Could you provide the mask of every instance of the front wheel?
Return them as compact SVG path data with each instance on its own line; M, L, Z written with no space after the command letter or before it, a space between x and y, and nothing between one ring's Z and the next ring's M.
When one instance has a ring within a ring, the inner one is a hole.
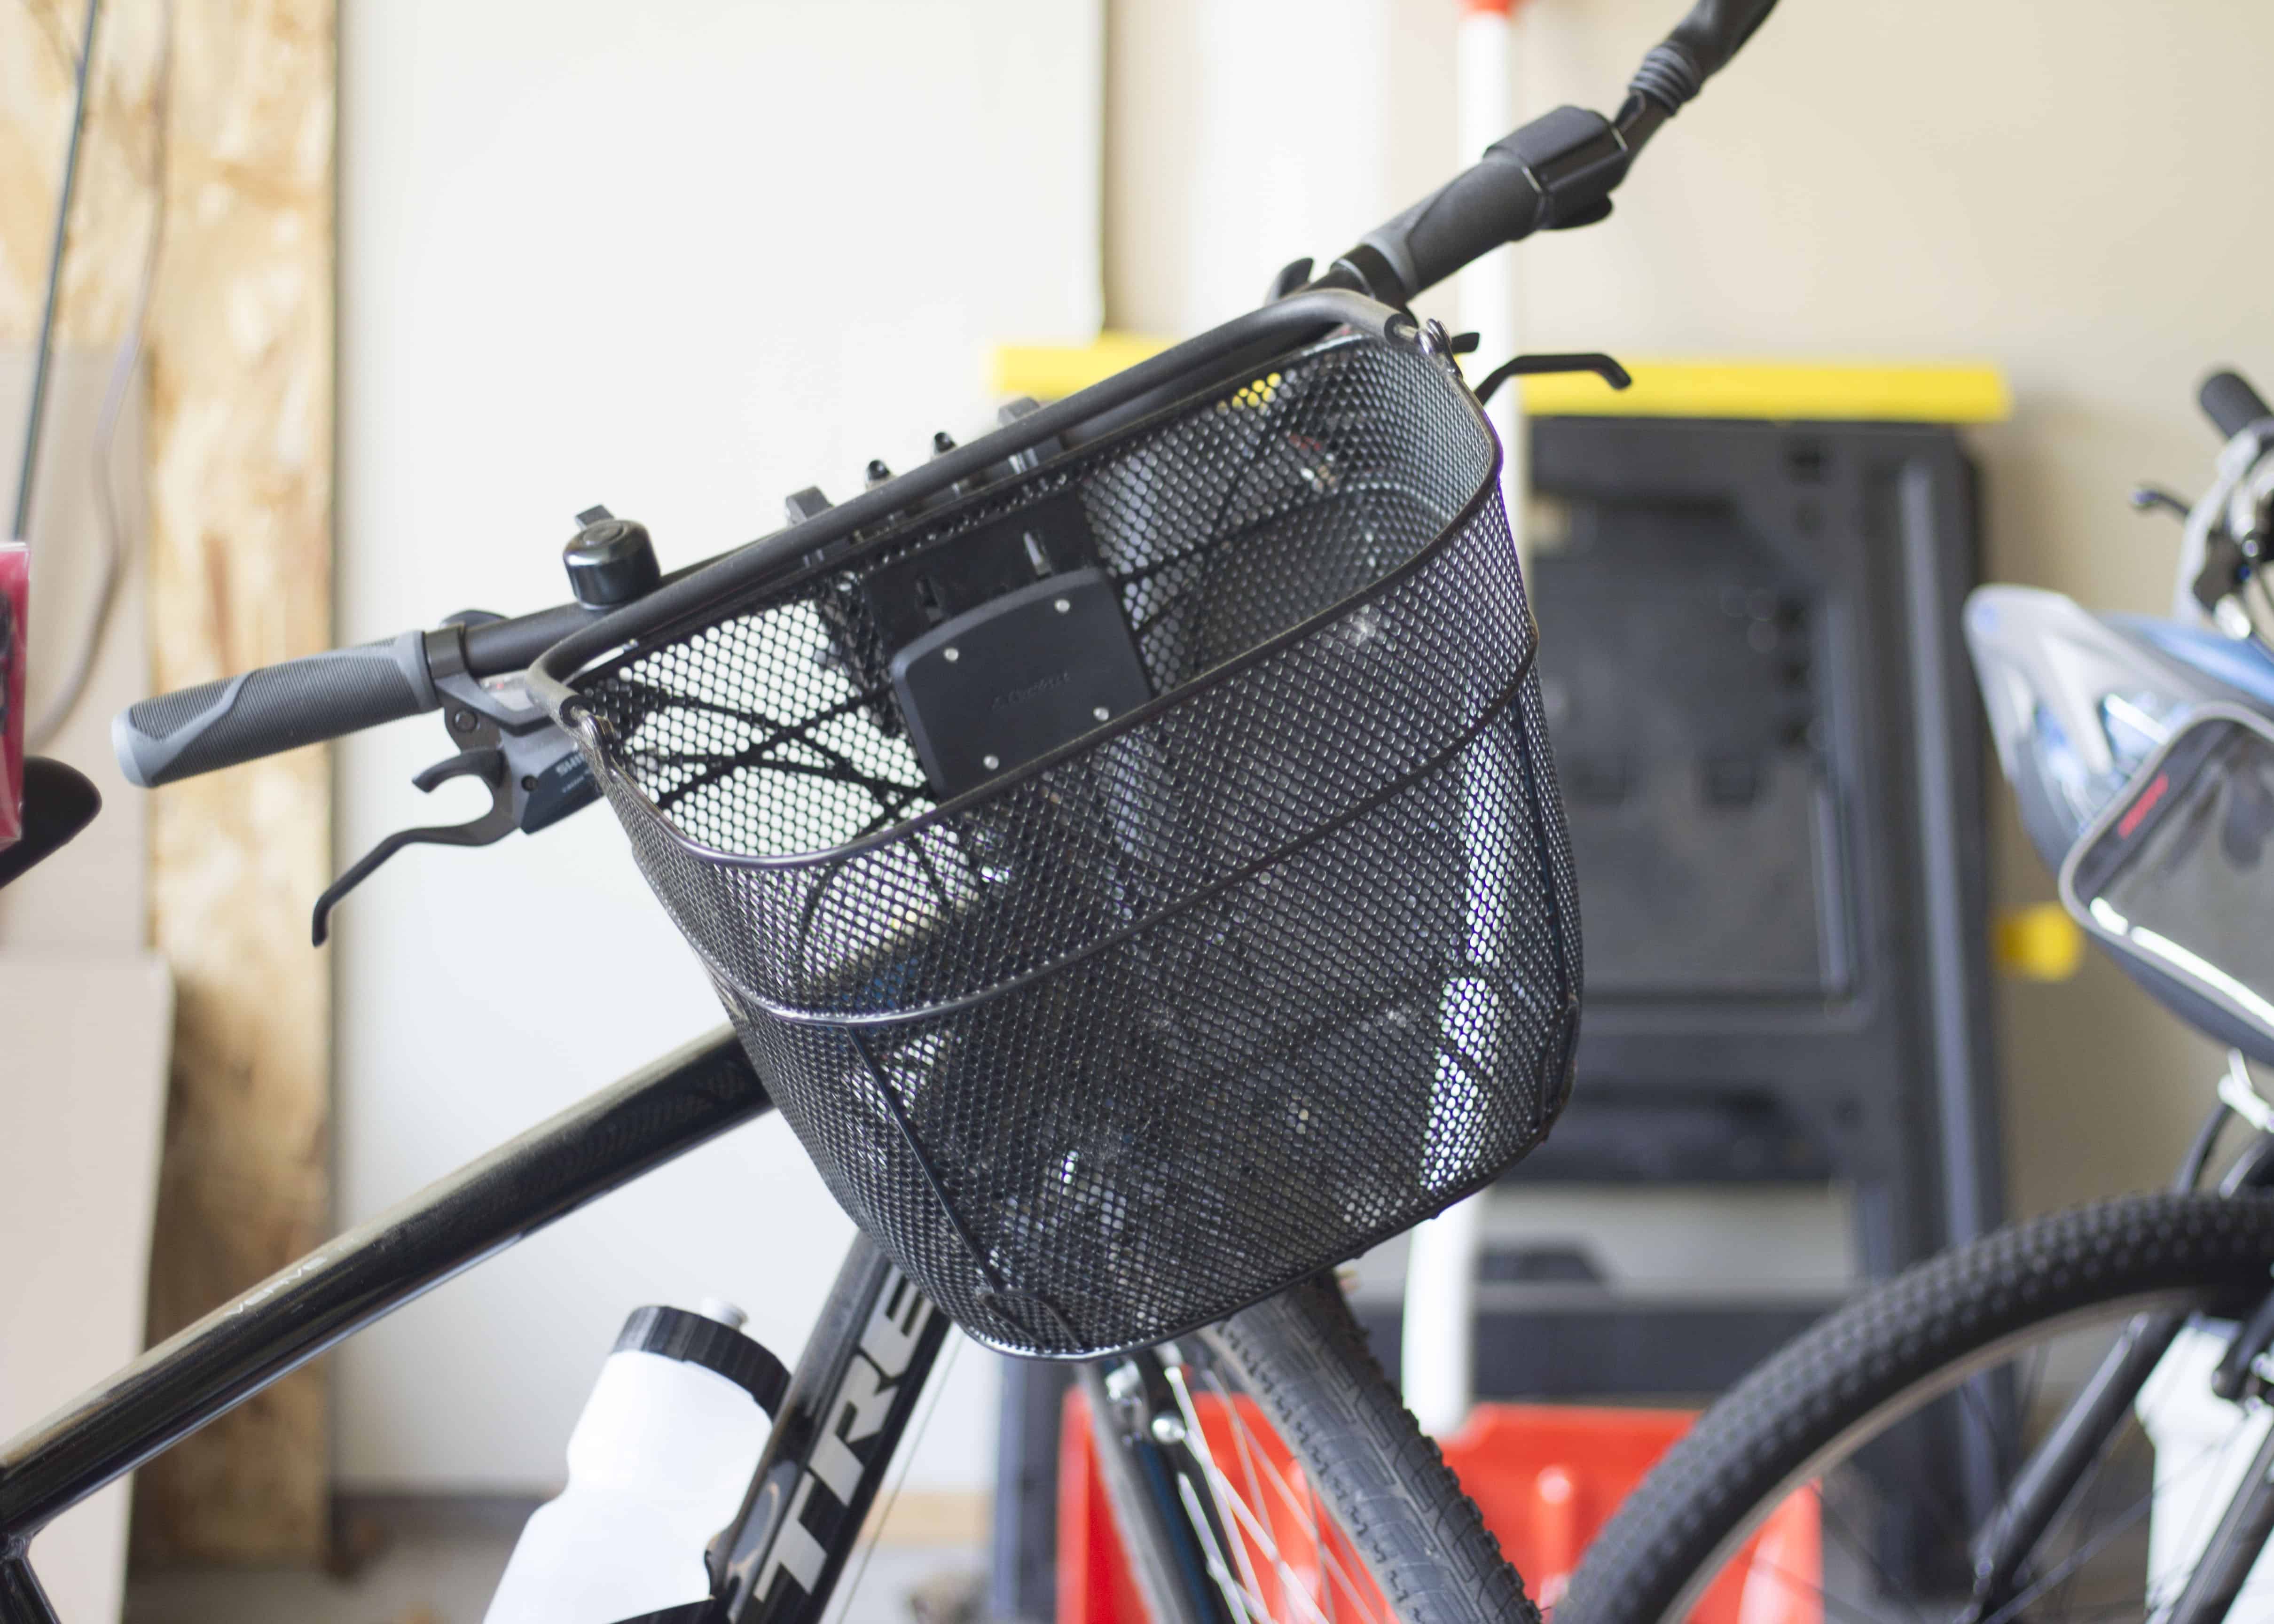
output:
M1191 1340L1089 1369L1084 1382L1100 1474L1133 1575L1155 1624L1537 1624L1538 1615L1475 1507L1386 1378L1331 1277L1320 1276L1247 1309Z
M2274 1259L2274 1196L2146 1195L2107 1201L2008 1229L1914 1268L1832 1315L1747 1378L1668 1454L1597 1538L1572 1579L1555 1624L1659 1624L1720 1618L1849 1623L1868 1620L2154 1620L2168 1613L2268 1442L2267 1407L2225 1403L2208 1384L2230 1329L2202 1317L2245 1312L2266 1295ZM2112 1393L2101 1441L2022 1549L1991 1532L2045 1440L2098 1372L2115 1372L2144 1339L2157 1339ZM2233 1617L2267 1617L2274 1578L2254 1576ZM1919 1425L1939 1405L1943 1427ZM1994 1567L1995 1594L1977 1594Z

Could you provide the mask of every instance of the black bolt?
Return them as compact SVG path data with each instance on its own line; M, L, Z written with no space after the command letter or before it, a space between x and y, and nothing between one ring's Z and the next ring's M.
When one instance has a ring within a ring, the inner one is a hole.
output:
M453 714L450 723L454 729L460 731L471 731L476 725L474 715L468 709L461 708Z
M955 448L957 442L948 432L943 430L935 432L931 440L932 453L935 456L944 455Z
M868 463L865 472L865 482L870 488L889 481L892 476L890 467L881 459L873 459Z

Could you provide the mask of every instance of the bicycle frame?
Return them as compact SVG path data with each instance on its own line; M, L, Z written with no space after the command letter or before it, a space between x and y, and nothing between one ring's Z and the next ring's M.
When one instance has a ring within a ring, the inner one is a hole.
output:
M722 1029L617 1082L294 1263L141 1357L0 1448L0 1624L56 1624L26 1553L32 1539L52 1519L324 1350L561 1216L772 1109L771 1100L731 1032ZM857 1237L799 1363L740 1514L715 1548L724 1579L715 1600L695 1613L710 1624L802 1624L819 1619L944 1343L948 1323L864 1237Z

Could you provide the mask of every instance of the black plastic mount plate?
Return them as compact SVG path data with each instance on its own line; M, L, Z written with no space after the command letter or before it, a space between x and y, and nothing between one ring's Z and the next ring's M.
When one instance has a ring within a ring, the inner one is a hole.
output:
M1111 583L1098 569L1088 568L1045 576L941 623L899 651L891 661L891 679L914 746L937 795L943 801L1046 753L1147 701L1150 689Z

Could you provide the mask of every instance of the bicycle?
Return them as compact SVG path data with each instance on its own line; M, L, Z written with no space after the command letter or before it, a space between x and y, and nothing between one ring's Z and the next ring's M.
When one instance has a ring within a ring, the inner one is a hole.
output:
M2268 1614L2274 1579L2260 1562L2274 1519L2274 1415L2264 1403L2274 1372L2274 1112L2252 1083L2248 1062L2274 1063L2274 1011L2262 929L2268 898L2260 843L2274 822L2274 664L2265 635L2274 600L2259 569L2274 515L2274 414L2242 378L2223 371L2203 384L2199 402L2225 440L2213 484L2195 505L2146 486L2133 500L2184 518L2171 619L2092 614L2057 594L2014 586L1984 586L1969 599L1967 632L2003 771L2070 914L2145 989L2230 1050L2213 1109L2166 1192L2110 1199L2008 1228L1870 1289L1774 1356L1706 1414L1604 1527L1569 1586L1565 1624L1628 1624L1694 1617L1704 1602L1826 1618L1937 1617L1975 1624L2097 1615L2193 1624ZM1817 1545L1740 1555L1746 1536L1796 1495L1816 1503ZM1935 1405L1957 1407L1972 1447L1937 1453L1932 1432L1905 1426ZM2206 1187L2222 1132L2239 1119L2252 1137L2221 1177Z
M1531 1616L1521 1583L1372 1359L1327 1269L1487 1183L1544 1135L1569 1087L1580 979L1577 906L1531 660L1533 640L1480 397L1523 372L1620 369L1605 357L1518 357L1469 389L1443 327L1413 319L1407 301L1501 243L1600 221L1637 154L1764 20L1774 0L1705 0L1641 65L1615 119L1566 107L1532 122L1314 276L1308 260L1283 271L1264 306L1061 402L1007 408L1001 425L832 507L815 490L791 498L788 529L666 576L644 528L593 508L564 553L576 602L510 619L482 614L142 701L113 730L129 778L149 786L436 710L457 752L418 779L477 778L493 806L468 825L399 832L350 868L315 904L319 944L338 902L405 844L485 845L608 801L647 878L710 972L733 1026L604 1091L253 1288L0 1449L0 1621L51 1619L25 1550L46 1521L318 1352L548 1221L772 1109L787 1117L862 1230L794 1373L719 1314L640 1310L615 1357L674 1361L726 1381L772 1415L757 1463L699 1533L651 1570L612 1575L604 1619L787 1620L821 1618L953 1322L1002 1352L1080 1360L1105 1480L1154 1617L1166 1624L1358 1613L1427 1624Z

